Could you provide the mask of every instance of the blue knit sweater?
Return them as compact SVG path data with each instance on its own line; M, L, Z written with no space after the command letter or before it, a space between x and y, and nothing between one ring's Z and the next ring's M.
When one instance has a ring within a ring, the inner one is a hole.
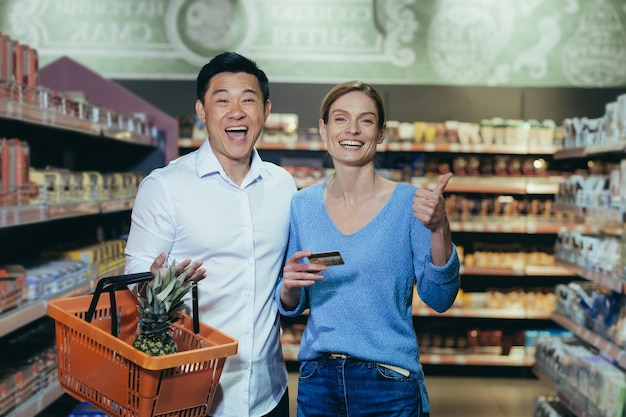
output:
M300 190L292 199L288 257L300 250L319 252L338 250L345 261L345 265L331 266L324 272L325 279L303 289L300 303L294 310L286 311L280 302L279 296L282 280L278 285L276 296L281 313L287 316L300 315L305 309L310 308L306 328L303 335L298 359L302 361L318 358L325 352L344 353L362 360L393 365L415 372L419 378L423 376L412 318L412 304L413 288L416 282L420 298L435 310L441 312L446 310L452 305L459 288L459 261L455 247L448 263L442 267L434 266L431 257L431 232L413 216L412 203L416 188L404 183L398 184L387 203L374 219L354 234L345 235L336 228L325 210L323 196L326 182Z

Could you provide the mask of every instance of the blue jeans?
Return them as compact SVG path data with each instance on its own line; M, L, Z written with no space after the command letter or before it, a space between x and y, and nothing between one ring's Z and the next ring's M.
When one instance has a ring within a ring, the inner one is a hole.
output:
M300 366L297 401L297 417L365 417L369 416L408 417L426 417L421 408L421 397L418 381L412 374L408 377L374 363L361 361L352 358L342 359L334 359L323 357L318 360L303 361Z

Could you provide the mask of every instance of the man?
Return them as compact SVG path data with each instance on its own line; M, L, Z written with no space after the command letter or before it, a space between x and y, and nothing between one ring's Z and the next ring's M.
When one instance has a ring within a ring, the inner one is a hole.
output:
M279 316L272 296L282 265L288 237L290 198L297 189L290 173L275 165L261 160L254 146L260 136L271 109L268 78L254 62L236 53L223 53L214 58L202 68L197 78L196 115L205 123L208 136L199 149L173 161L165 167L154 170L141 184L135 200L126 252L126 273L153 270L164 263L193 259L199 261L191 266L194 276L206 273L206 278L199 281L200 320L238 339L238 354L227 359L210 412L212 416L288 416L287 373L279 341Z

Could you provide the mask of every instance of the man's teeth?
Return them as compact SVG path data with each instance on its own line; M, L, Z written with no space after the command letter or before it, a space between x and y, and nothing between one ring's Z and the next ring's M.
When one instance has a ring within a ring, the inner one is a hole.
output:
M245 127L233 127L231 128L227 128L226 131L230 132L247 131L247 128Z
M338 143L342 146L355 146L359 147L363 146L363 143L358 141L346 140L342 141L341 141Z

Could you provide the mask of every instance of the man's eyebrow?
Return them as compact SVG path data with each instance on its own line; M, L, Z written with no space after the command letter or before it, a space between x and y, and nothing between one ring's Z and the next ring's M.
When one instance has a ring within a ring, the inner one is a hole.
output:
M212 95L215 95L221 93L228 93L232 90L224 89L218 89L213 92ZM251 93L258 96L259 94L255 89L251 88L247 88L242 92L247 93Z

